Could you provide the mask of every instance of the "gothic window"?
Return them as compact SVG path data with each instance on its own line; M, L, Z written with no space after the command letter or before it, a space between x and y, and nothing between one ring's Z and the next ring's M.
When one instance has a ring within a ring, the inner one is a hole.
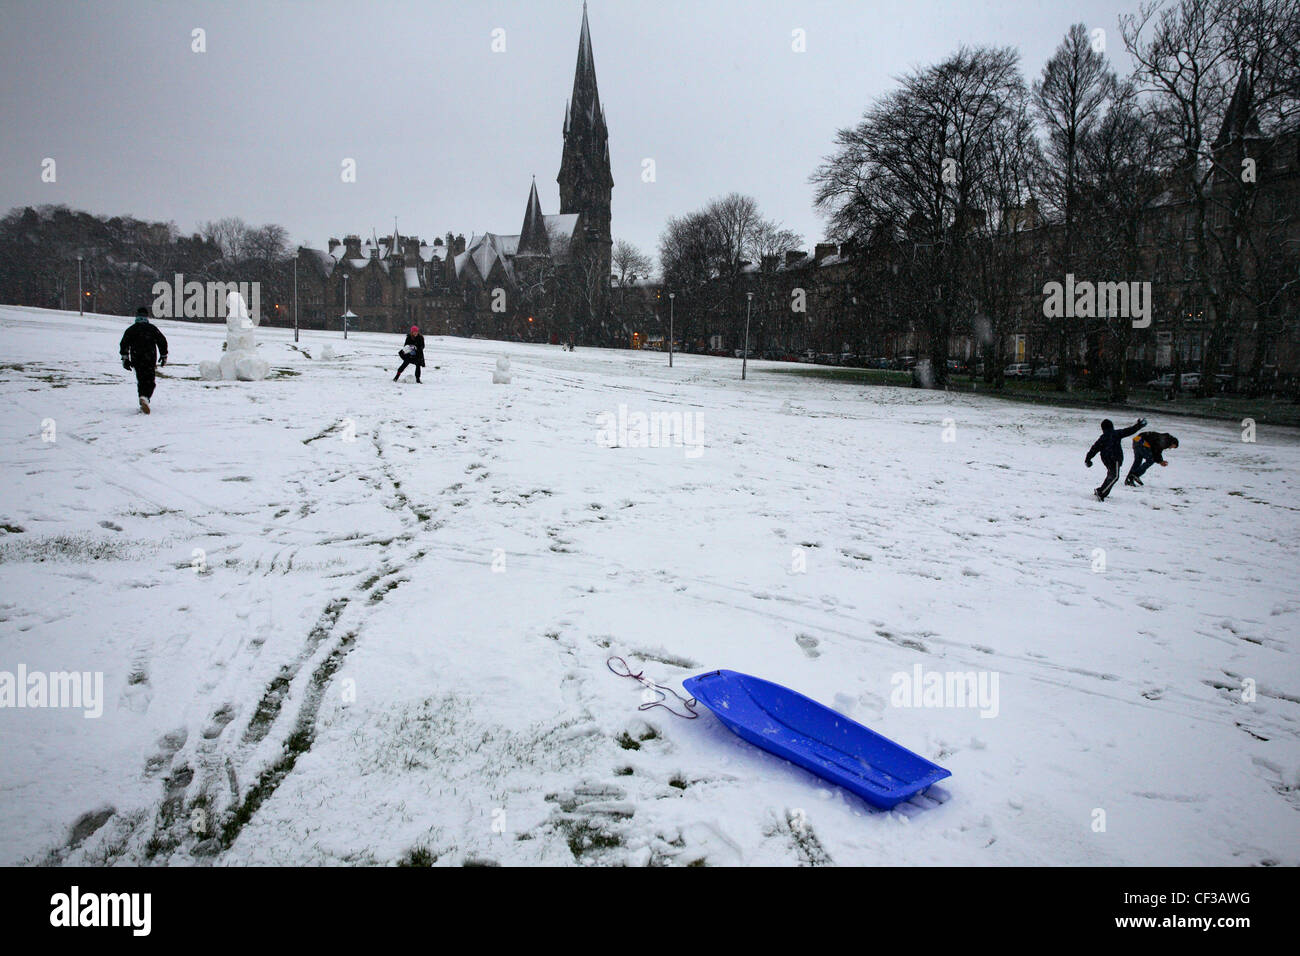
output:
M365 304L369 306L376 306L382 304L382 289L378 280L373 277L367 281L365 289Z

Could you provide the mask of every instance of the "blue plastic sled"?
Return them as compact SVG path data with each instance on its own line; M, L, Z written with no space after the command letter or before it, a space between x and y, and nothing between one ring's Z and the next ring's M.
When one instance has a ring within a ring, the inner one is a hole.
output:
M730 670L716 670L684 680L685 690L711 710L723 724L743 739L861 796L876 808L889 809L951 775L950 772L843 715L781 685Z

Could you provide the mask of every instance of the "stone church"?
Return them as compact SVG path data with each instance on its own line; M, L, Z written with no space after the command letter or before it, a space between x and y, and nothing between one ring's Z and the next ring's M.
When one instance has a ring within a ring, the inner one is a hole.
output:
M612 179L606 118L600 102L587 11L584 5L574 82L564 119L562 161L557 179L561 203L559 214L543 214L534 181L529 191L518 234L447 234L430 242L397 233L364 241L356 234L330 240L327 250L299 247L297 257L299 320L301 328L340 329L344 312L351 311L350 330L400 332L416 324L427 334L446 334L530 341L567 341L571 334L579 343L610 344L623 336L612 327L608 309L612 248L611 219Z

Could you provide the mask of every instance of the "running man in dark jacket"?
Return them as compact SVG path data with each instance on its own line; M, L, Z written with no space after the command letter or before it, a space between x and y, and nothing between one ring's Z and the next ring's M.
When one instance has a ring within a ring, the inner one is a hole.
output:
M163 333L149 321L147 307L141 306L137 310L134 322L125 332L120 343L120 354L124 369L135 370L140 409L146 414L150 414L150 401L155 389L155 360L159 366L166 366L168 344Z
M404 342L403 348L399 353L403 360L393 380L397 382L409 364L414 366L416 383L421 383L420 371L425 365L424 351L425 341L417 326L412 326Z
M1133 437L1133 447L1135 459L1125 479L1125 485L1142 485L1141 477L1151 465L1157 463L1165 467L1168 463L1162 458L1162 453L1166 450L1179 447L1178 439L1170 434L1148 431Z
M1146 419L1140 419L1131 427L1116 431L1111 420L1106 419L1101 422L1102 434L1090 449L1085 458L1085 464L1091 468L1093 457L1099 454L1107 470L1107 477L1094 492L1099 501L1104 501L1118 478L1123 459L1122 439L1134 434L1147 424Z

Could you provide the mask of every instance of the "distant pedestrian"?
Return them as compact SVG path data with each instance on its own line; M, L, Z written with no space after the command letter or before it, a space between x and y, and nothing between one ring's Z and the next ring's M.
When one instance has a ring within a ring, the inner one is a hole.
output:
M125 369L134 370L136 375L139 407L146 414L150 413L150 402L155 390L155 361L157 366L166 366L168 345L164 334L149 321L147 307L141 306L137 310L134 322L125 332L120 343L120 356Z
M1134 425L1117 432L1111 420L1106 419L1101 422L1102 434L1091 447L1085 458L1085 464L1091 468L1093 457L1099 454L1107 470L1107 477L1094 492L1099 501L1104 501L1118 479L1120 469L1123 463L1123 452L1121 440L1137 432L1147 424L1146 419L1139 419Z
M1179 447L1178 439L1171 434L1148 431L1135 436L1133 440L1134 461L1125 479L1125 485L1142 486L1141 477L1152 464L1169 465L1163 458L1163 452L1170 449L1175 449Z
M394 383L399 380L401 375L409 364L415 367L415 379L417 383L421 383L421 370L425 365L424 351L425 341L417 326L412 326L399 353L402 363L393 379Z

